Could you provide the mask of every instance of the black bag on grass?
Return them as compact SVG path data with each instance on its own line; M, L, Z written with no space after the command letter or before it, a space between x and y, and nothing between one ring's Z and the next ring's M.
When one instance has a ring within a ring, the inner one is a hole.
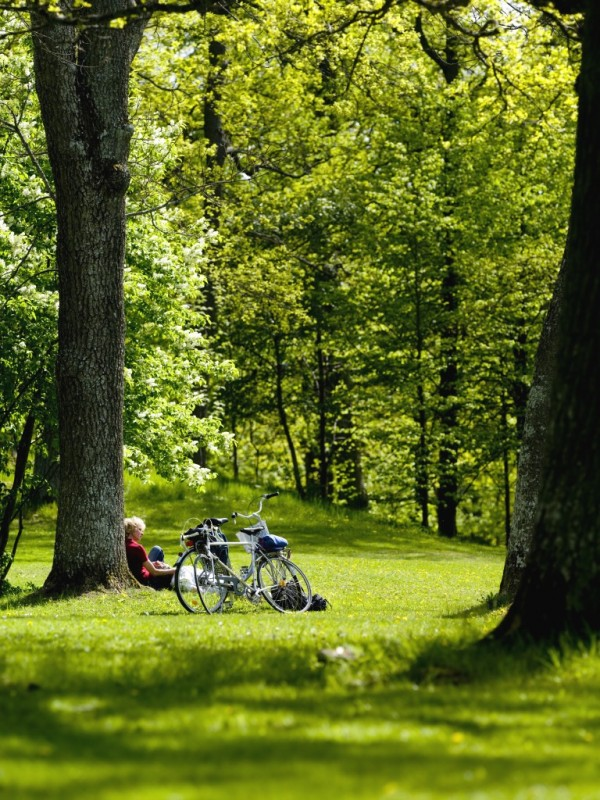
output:
M328 600L319 594L314 594L312 597L311 603L307 611L325 611L330 604Z

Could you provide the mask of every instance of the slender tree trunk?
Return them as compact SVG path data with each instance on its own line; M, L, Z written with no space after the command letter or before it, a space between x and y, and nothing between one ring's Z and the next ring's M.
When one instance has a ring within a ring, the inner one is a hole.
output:
M358 509L367 509L369 505L369 498L364 479L361 448L356 436L354 419L351 410L349 409L337 418L336 429L332 450L332 462L334 466L337 498L346 503L349 508Z
M502 449L503 479L504 522L505 540L508 545L510 533L511 505L510 478L510 460L509 437L508 414L507 403L505 394L502 390L501 409Z
M417 387L419 437L415 459L416 489L416 501L420 510L421 524L422 528L429 528L429 453L427 429L427 415L425 403L425 392L423 384L420 382Z
M231 432L233 436L232 461L233 477L235 481L238 481L240 473L239 466L238 450L236 441L237 429L236 418L233 413L231 416Z
M306 497L310 499L314 499L319 497L318 468L318 454L312 442L304 453L304 467L306 491Z
M555 639L566 631L583 637L600 630L600 517L598 513L598 487L600 483L600 430L598 424L598 409L600 405L600 371L598 367L600 340L597 312L600 302L600 192L600 158L600 6L592 0L585 3L581 74L578 81L579 107L575 173L569 236L566 249L561 300L559 305L556 368L552 382L548 447L531 550L514 602L495 634L498 638L518 632L537 639Z
M80 27L35 20L33 38L36 85L56 189L57 225L57 264L59 280L59 346L57 380L59 411L60 479L56 543L53 566L45 587L48 592L82 591L99 586L118 587L130 581L123 543L123 451L124 330L123 272L125 241L125 193L129 182L128 157L132 130L127 118L128 88L131 62L139 46L144 26L143 21L130 22L122 29L99 26ZM95 0L92 10L101 12L127 6L122 0Z
M442 334L442 352L443 364L440 374L440 383L439 387L440 405L437 415L440 427L440 440L438 463L437 511L438 531L440 535L450 538L457 536L458 480L458 334L456 317L458 312L458 274L453 264L447 264L442 286L442 299L446 320Z
M210 169L223 167L227 157L230 142L225 132L218 108L218 104L221 98L221 86L223 82L226 65L224 58L226 51L225 45L213 37L208 44L210 70L208 74L203 110L204 124L204 136L209 143L214 146L214 151L207 159L207 167ZM217 183L214 190L217 205L222 195L221 183ZM220 209L215 211L208 211L212 222L214 212L218 218L214 222L218 228L220 213Z
M15 558L23 531L23 509L21 505L18 514L18 530L13 542L11 553L4 561L4 564L0 559L0 593L2 588L2 585L6 579Z
M221 203L223 194L222 169L225 164L230 143L225 133L218 107L221 96L221 86L223 82L226 65L224 58L227 47L213 37L208 43L209 67L203 99L203 134L210 147L206 160L206 168L210 177L205 195L205 213L211 227L215 231L219 230L221 223ZM218 303L213 279L209 273L204 291L204 309L208 322L208 330L214 334L218 331Z
M35 426L35 419L33 414L29 414L25 422L17 448L12 487L5 499L5 503L0 522L0 557L5 553L8 543L10 526L14 516L18 496L22 486L25 474Z
M322 500L329 500L331 496L330 464L327 431L328 379L328 373L325 355L321 346L321 337L319 332L317 338L318 390L318 420L319 432L318 436L319 456L319 495Z
M413 248L415 255L414 285L415 325L415 347L417 367L417 410L416 419L419 433L418 442L415 449L415 500L420 513L421 523L422 528L429 528L429 478L430 456L427 425L428 417L427 413L425 385L423 371L424 336L422 298L422 282L419 261L418 245L415 241Z
M296 490L301 499L305 499L305 490L302 482L296 450L290 428L283 395L283 361L281 351L281 346L280 337L274 335L274 348L276 360L276 399L279 418L281 423L289 450Z
M457 535L458 485L458 414L459 410L458 395L459 373L458 363L459 345L458 315L460 302L459 293L460 276L453 252L452 231L448 229L442 238L443 256L441 298L443 321L440 331L442 364L439 377L440 407L436 416L439 424L440 438L438 461L438 485L436 490L438 534L451 539ZM423 50L440 69L447 85L451 85L459 75L459 64L457 54L458 39L452 35L447 35L442 55L430 43L423 28L421 14L416 19L415 27ZM450 151L444 155L443 178L443 199L446 204L446 216L452 217L456 190L454 183L454 171ZM450 110L444 124L443 138L451 142L454 136L455 126L454 114Z
M58 495L59 473L58 442L56 431L49 427L39 432L38 430L38 439L41 439L41 445L36 446L34 458L33 472L36 486L30 494L30 501L33 506L38 506L55 501Z
M513 360L514 374L510 387L510 397L512 401L516 419L517 437L518 443L522 441L524 430L527 404L529 389L527 381L528 362L526 345L527 341L527 335L524 319L520 319L514 331Z

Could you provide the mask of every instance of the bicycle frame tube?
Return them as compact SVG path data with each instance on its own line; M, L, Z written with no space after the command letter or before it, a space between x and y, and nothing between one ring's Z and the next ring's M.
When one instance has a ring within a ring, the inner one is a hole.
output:
M210 549L215 547L223 546L223 543L216 542L214 543L210 542L205 545L205 551L210 557L212 562L219 561L220 569L224 568L230 577L242 584L248 589L253 591L258 594L264 593L257 584L257 554L258 546L256 542L227 542L227 546L240 546L251 547L251 564L246 578L243 578L228 565L221 561ZM215 572L217 581L225 576L220 576ZM231 583L223 581L223 585L229 586Z
M256 597L264 594L264 590L259 587L257 582L258 564L257 552L259 544L253 539L249 541L241 542L227 541L227 547L242 546L250 549L251 561L249 570L245 578L238 574L229 565L224 563L213 554L212 548L224 546L222 542L207 542L204 546L205 552L213 562L217 560L220 562L220 569L226 570L228 576L218 575L215 569L215 576L223 585L236 591L236 585L241 584L246 588L246 597ZM243 514L239 512L233 512L231 517L235 520L238 516L248 520L255 520L263 526L268 534L268 527L266 522L261 516L264 501L279 494L276 492L260 496L258 510L249 514ZM227 577L227 581L222 579Z

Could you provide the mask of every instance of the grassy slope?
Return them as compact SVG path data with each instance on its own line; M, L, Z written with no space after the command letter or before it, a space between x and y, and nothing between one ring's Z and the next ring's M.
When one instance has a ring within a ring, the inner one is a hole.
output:
M100 595L39 605L5 603L0 608L0 796L10 798L73 798L195 800L256 794L262 798L338 798L416 800L439 798L562 800L600 798L600 767L597 763L600 660L594 649L560 658L554 653L505 654L492 649L466 647L495 625L501 612L489 612L483 600L497 589L502 566L501 552L466 544L441 542L420 532L378 526L367 518L300 506L290 497L279 497L267 506L272 531L289 537L296 561L307 570L315 589L329 598L334 606L327 613L290 616L240 602L223 615L186 615L173 594L141 591L119 596ZM251 509L254 491L238 486L217 485L203 498L166 486L143 487L133 481L128 484L127 513L143 515L149 525L145 544L162 543L170 560L176 555L178 535L188 518ZM27 528L12 582L41 584L51 557L50 520L42 518ZM347 647L355 658L319 661L320 650Z

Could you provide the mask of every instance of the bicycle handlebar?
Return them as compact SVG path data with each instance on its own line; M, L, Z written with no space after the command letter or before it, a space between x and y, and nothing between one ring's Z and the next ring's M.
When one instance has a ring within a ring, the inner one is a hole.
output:
M264 501L279 495L279 491L265 494L260 497L259 506L258 510L247 515L239 512L232 512L231 516L234 521L238 515L246 519L249 519L253 517L257 517L260 521L260 514L262 510L263 502Z

